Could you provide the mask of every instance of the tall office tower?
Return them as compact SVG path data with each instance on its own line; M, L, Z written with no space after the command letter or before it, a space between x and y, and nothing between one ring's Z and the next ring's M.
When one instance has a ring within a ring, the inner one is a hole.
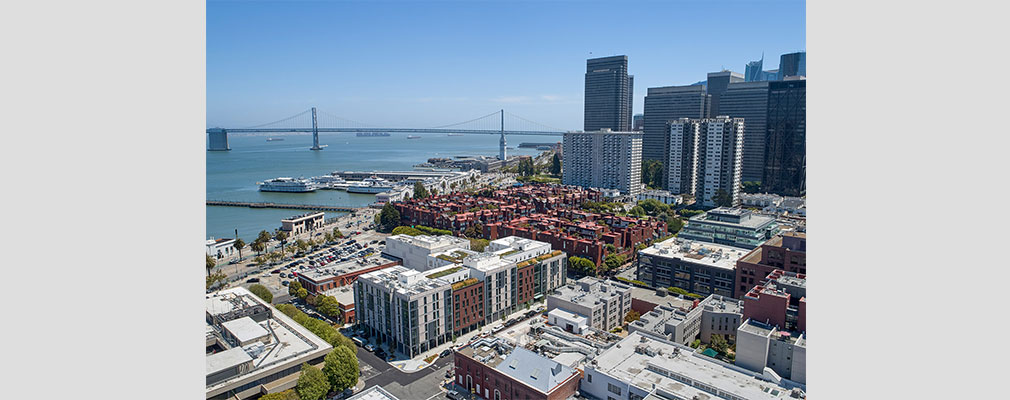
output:
M754 82L730 83L727 89L720 97L719 106L720 114L735 118L743 118L745 121L743 151L742 182L751 181L758 182L763 180L765 144L767 129L769 81L756 81Z
M686 118L681 118L667 123L668 141L670 149L665 166L665 186L669 192L679 194L695 194L695 183L697 159L698 130L699 126L696 121Z
M744 82L744 76L739 73L726 70L718 72L708 73L706 86L708 95L711 95L711 107L710 116L724 115L719 112L719 97L727 88L730 83Z
M633 116L633 103L634 81L634 76L629 74L628 87L628 109L627 113L628 117L628 127L623 130L629 131L634 131Z
M788 196L799 196L805 193L805 79L769 82L767 134L765 148L764 176L761 187L763 191Z
M690 86L676 86L649 88L644 102L643 151L643 160L657 160L665 163L669 149L667 138L666 122L682 118L706 118L710 116L711 96L706 93L705 85L692 85Z
M628 74L628 57L621 55L587 60L587 68L585 76L584 117L584 131L594 131L602 129L610 129L614 131L625 131L629 129L631 120L631 107L630 102L631 92L629 85L632 81Z
M644 114L635 114L633 117L633 131L640 131L643 129L644 123Z
M608 130L599 130L590 132L568 132L564 134L563 145L563 164L562 183L566 185L572 185L590 188L616 189L625 194L636 195L641 192L642 132L616 132Z
M746 64L745 73L745 82L761 81L763 76L763 54L761 60L756 61L752 61Z
M791 53L780 55L779 76L780 80L783 80L788 77L793 76L806 76L805 67L805 52L798 52L794 53Z
M740 118L730 118L722 116L714 118L698 120L697 146L696 157L695 197L697 202L705 206L717 206L716 197L722 192L730 196L731 200L730 206L736 206L740 203L741 171L744 129L744 120Z

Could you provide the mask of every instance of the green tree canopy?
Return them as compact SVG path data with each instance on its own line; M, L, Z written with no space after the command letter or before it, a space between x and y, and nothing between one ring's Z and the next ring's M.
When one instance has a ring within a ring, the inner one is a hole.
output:
M294 389L291 389L280 392L267 394L259 398L259 400L299 400L297 393L295 393Z
M343 238L344 236L341 231L338 228L334 227L332 233L335 238Z
M422 235L421 231L411 227L407 226L398 226L392 230L391 235L398 235L402 234L412 236Z
M614 253L617 251L616 247L612 244L606 244L605 247L606 252L610 253Z
M339 307L339 302L332 296L319 296L316 300L316 306L319 312L327 316L333 317L339 315L340 308Z
M273 294L264 286L260 284L253 284L247 289L255 295L263 300L268 303L272 303L273 298Z
M682 219L673 216L666 218L667 228L667 233L673 234L679 232L683 227L684 224Z
M647 215L643 207L636 205L630 209L629 214L640 217Z
M239 257L241 260L242 256L242 249L245 247L246 243L240 238L236 238L236 239L233 245L234 248L239 251Z
M383 207L379 215L380 221L380 226L384 232L388 232L390 231L399 225L401 218L400 214L392 204L393 203L386 203Z
M293 296L297 295L298 290L302 289L302 286L298 280L297 279L290 282L290 283L288 287L289 291L289 295Z
M581 257L576 256L572 256L568 258L569 268L574 270L584 275L595 276L597 272L595 263L588 259Z
M266 246L263 242L258 241L254 241L250 246L252 250L258 252L256 253L260 253L265 250Z
M288 237L288 233L285 231L281 230L276 233L275 238L279 241L285 241Z
M626 315L624 320L628 323L634 322L634 321L639 319L641 314L634 310L630 310Z
M484 239L470 238L470 249L477 252L483 252L489 243L490 240Z
M322 370L327 378L332 389L338 392L354 386L357 382L359 377L359 364L355 352L349 347L339 346L325 356L324 361L324 366Z
M659 189L663 187L663 163L657 160L644 160L642 164L642 183L651 189Z
M722 189L718 189L715 195L713 195L712 199L716 206L724 207L728 207L732 206L732 202L733 200L731 195Z
M330 384L324 373L318 368L311 366L304 362L301 369L301 374L296 385L296 392L301 400L317 400L321 399L329 392Z
M425 187L422 182L418 181L419 182L415 182L414 186L413 199L423 199L429 197L429 193Z
M751 194L755 193L759 193L760 189L761 182L755 181L746 181L741 184L741 188L743 192Z
M550 170L550 173L555 176L560 176L562 167L560 158L557 152L555 152L552 158Z
M216 263L216 262L213 257L209 256L211 255L206 255L206 267L208 276L212 275L211 274L211 270L215 267Z
M308 293L307 289L303 288L302 288L298 290L296 294L298 298L305 299L308 295Z
M624 255L612 254L608 254L604 259L604 265L606 271L612 271L618 268L626 262L626 258Z
M262 230L258 235L256 241L258 241L265 244L271 240L271 236L266 230Z
M669 206L655 199L647 199L638 202L637 205L643 209L647 214L653 216L657 216L661 213L665 213L669 210Z

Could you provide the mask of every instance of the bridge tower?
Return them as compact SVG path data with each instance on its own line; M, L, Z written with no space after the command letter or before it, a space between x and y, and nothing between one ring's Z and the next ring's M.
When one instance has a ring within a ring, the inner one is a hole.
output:
M220 128L207 129L209 140L208 151L229 151L230 147L228 141L228 137L227 130Z
M317 122L316 107L312 107L311 112L312 110L312 123L313 143L313 147L310 148L310 150L322 150L324 146L321 147L319 144L318 129Z
M500 142L500 146L499 159L503 161L507 161L506 146L506 140L504 132L504 112L502 108L501 113L501 127Z

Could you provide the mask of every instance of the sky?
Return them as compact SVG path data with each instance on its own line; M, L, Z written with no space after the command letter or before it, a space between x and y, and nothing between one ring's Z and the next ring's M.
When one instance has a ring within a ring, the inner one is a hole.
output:
M691 84L706 79L706 73L729 69L743 74L746 62L765 57L764 70L777 69L779 54L805 50L805 1L781 0L702 0L617 2L553 1L366 1L279 2L210 0L207 5L207 126L244 127L281 119L315 107L331 115L382 127L433 127L473 119L501 109L549 127L570 130L582 129L585 62L589 58L617 55L629 56L629 74L634 75L634 114L642 113L644 97L649 87Z

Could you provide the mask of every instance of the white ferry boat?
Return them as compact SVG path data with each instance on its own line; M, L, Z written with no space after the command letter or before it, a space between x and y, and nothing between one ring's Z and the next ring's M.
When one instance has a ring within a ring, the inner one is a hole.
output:
M391 190L394 186L394 184L384 179L373 176L365 179L355 184L350 185L346 189L348 193L366 193L375 194Z
M331 175L322 175L324 176L313 177L312 180L318 185L319 189L346 190L348 186L354 184L355 182L346 181L339 176Z
M275 192L291 192L298 193L313 192L318 189L318 185L314 182L310 180L298 178L298 179L287 177L281 177L261 182L257 182L260 191Z

